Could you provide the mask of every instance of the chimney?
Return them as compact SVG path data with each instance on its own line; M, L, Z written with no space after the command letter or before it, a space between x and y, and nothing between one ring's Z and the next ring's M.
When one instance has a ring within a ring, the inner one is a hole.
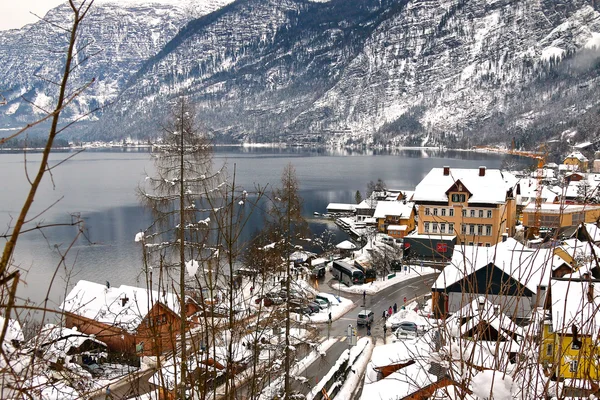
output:
M502 236L502 242L506 242L508 238L508 234L507 233L503 233Z
M444 166L443 169L443 175L445 176L449 176L450 171L450 167L448 166Z
M485 176L486 168L485 166L480 166L479 169L479 176Z
M129 299L127 296L124 296L124 297L120 299L122 304L122 307L124 307L127 303Z

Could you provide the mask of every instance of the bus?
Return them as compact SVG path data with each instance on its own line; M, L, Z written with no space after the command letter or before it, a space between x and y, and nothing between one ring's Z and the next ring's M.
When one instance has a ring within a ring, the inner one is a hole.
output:
M333 264L332 273L335 278L342 283L346 284L347 286L351 286L355 284L364 284L364 275L362 271L347 263L342 261L334 261Z
M375 281L377 277L375 268L373 269L370 262L362 264L355 260L354 263L354 267L355 267L362 271L364 275L364 283L369 283Z

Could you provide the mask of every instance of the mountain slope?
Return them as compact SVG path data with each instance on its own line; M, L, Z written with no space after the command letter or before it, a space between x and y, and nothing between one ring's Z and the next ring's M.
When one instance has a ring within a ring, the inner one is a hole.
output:
M226 4L231 0L214 0L198 3L191 0L127 0L123 1L109 0L96 0L91 12L85 20L81 29L77 45L81 50L78 54L78 61L82 65L74 71L71 89L78 87L95 77L97 82L67 110L64 117L69 121L85 114L90 110L114 101L128 79L139 69L143 62L160 51L169 40L173 38L188 21L213 11ZM44 18L50 23L40 21L20 29L0 32L0 63L3 73L0 79L0 93L8 100L8 104L0 110L0 126L22 125L41 115L53 100L56 90L51 82L57 80L60 75L64 61L60 56L67 44L68 37L62 27L68 28L71 17L70 9L66 3L49 11Z

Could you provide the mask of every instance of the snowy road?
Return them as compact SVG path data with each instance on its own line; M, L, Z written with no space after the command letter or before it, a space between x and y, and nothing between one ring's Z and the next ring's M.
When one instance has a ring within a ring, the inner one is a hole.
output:
M364 309L362 296L346 293L345 297L353 300L358 305L329 326L323 326L320 330L320 335L324 338L339 338L337 342L327 350L327 354L309 366L302 375L308 379L305 383L294 383L294 389L306 394L330 369L348 346L346 341L347 329L349 324L355 327L358 313ZM376 294L366 296L366 308L374 311L375 317L371 332L374 339L383 341L383 322L382 313L395 303L400 307L404 304L403 300L406 296L408 301L429 293L436 274L432 274L421 277L417 277L400 282L398 284L385 289ZM366 335L366 327L362 326L357 328L357 333L359 337Z

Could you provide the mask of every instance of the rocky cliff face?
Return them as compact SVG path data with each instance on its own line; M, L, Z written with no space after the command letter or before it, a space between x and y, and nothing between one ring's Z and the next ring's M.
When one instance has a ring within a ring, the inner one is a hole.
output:
M299 0L239 0L191 22L164 45L146 32L140 52L112 47L109 59L127 59L119 73L114 72L92 98L104 102L121 93L114 106L97 115L103 122L89 133L99 138L110 132L125 132L139 137L155 131L174 97L185 93L197 106L199 119L222 141L304 141L337 143L424 144L509 140L514 137L526 146L567 130L580 130L580 136L594 135L598 127L599 100L596 93L599 80L600 16L591 0L333 0L324 4ZM94 62L89 73L101 76L109 67ZM32 71L17 71L22 81L32 76ZM87 96L80 101L82 110L91 107ZM111 34L119 44L126 36ZM9 32L0 45L19 32ZM20 85L13 85L11 93L23 90ZM21 59L13 54L12 63ZM128 43L139 36L132 34Z
M85 120L97 119L98 114L87 116L90 110L107 105L114 101L127 82L146 60L160 51L168 41L172 39L187 22L221 7L230 0L211 0L200 3L189 0L123 0L96 0L92 10L81 28L77 46L80 50L77 55L78 66L74 71L71 90L77 89L93 78L97 80L65 113L66 121L81 118ZM70 28L69 24L72 19L72 12L66 3L49 11L43 20L18 30L0 31L0 62L2 73L0 77L0 92L7 100L7 105L0 107L0 127L18 126L31 121L51 107L56 95L56 83L60 77L64 62L62 56L68 43L68 33L61 28Z

